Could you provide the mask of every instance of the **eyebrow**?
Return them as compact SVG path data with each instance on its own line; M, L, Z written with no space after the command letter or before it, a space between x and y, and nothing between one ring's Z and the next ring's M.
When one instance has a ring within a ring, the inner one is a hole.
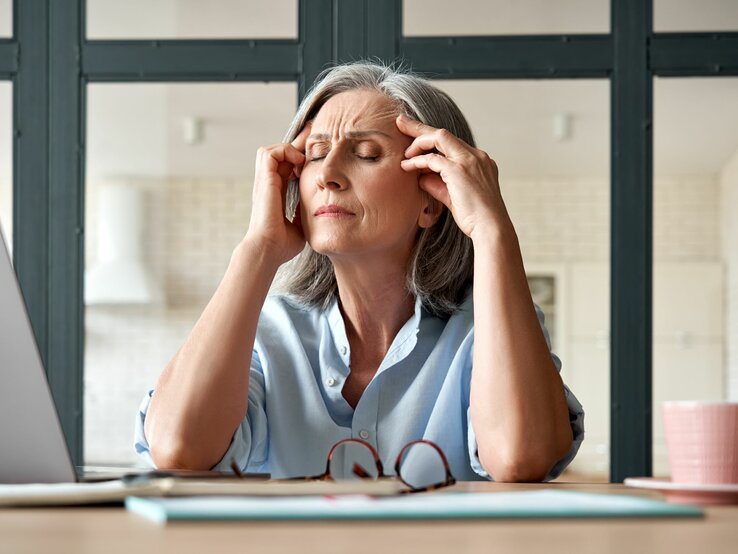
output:
M362 138L373 135L381 135L386 137L391 138L389 134L379 130L368 130L366 131L351 131L346 133L345 136L352 139L358 138ZM329 140L332 136L326 133L320 134L311 134L307 139L318 140Z

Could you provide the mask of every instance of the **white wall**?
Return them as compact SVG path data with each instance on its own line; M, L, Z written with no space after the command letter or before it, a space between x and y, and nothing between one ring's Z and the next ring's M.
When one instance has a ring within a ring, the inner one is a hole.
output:
M178 38L297 38L297 0L211 0L206 4L201 0L128 0L124 2L117 0L87 0L88 38L115 38L130 39L157 38L161 39Z
M658 32L691 31L735 31L738 27L738 4L733 0L701 0L698 4L692 0L654 0L653 7L654 30Z
M12 0L0 0L0 38L10 37L12 33Z
M167 159L168 97L170 86L160 84L142 83L137 85L97 84L89 85L87 93L87 181L93 184L100 178L119 176L148 177L159 178L169 174Z
M728 398L732 401L738 401L738 222L736 216L736 208L738 208L738 149L720 173L722 241L722 254L726 269L726 297L725 301L726 317L726 363Z
M451 2L444 0L403 0L403 30L405 35L473 35L496 34L501 35L583 33L607 33L610 29L610 2L606 0L559 0L552 2L545 0L527 0L523 3L512 0L458 0ZM733 0L702 0L699 4L692 0L654 0L654 27L656 31L735 31L738 27L738 4Z
M177 29L177 0L157 0L153 2L142 0L135 0L124 2L118 2L114 0L86 0L87 37L91 39L104 38L171 38L176 37Z
M512 0L458 0L451 2L444 0L403 0L403 30L405 35L476 35L493 34L504 35L580 33L607 33L610 29L610 2L606 0L559 0L552 2L545 0L527 0L523 3ZM693 0L654 0L654 27L656 31L715 31L720 30L735 31L738 27L738 4L733 0L703 0L698 4Z
M255 154L258 146L280 142L297 106L297 88L295 83L265 83L109 84L89 84L87 126L88 146L86 174L89 188L99 181L113 178L212 177L244 179L253 177ZM203 122L204 135L202 142L190 145L185 142L181 124L186 117L197 117Z
M9 247L12 243L12 119L12 85L8 82L0 82L0 225Z

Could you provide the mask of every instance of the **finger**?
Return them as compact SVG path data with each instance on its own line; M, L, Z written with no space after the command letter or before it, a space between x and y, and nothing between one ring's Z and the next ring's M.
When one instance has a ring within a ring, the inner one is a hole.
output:
M404 114L399 114L396 119L396 124L398 128L402 133L412 137L417 137L423 134L430 133L436 130L436 128L425 124L411 117Z
M446 207L451 208L451 200L446 183L443 180L438 174L433 173L431 174L422 175L419 179L419 184L420 188L445 205Z
M409 158L427 151L431 151L435 150L447 156L457 156L472 149L469 145L445 129L434 129L432 132L423 134L415 138L409 147L405 150L405 156Z
M399 130L409 136L416 138L406 151L405 155L409 158L428 150L436 150L448 156L453 155L462 151L471 149L471 146L446 129L432 127L403 114L396 118L396 124Z
M312 122L308 122L293 141L292 141L291 145L299 151L304 155L305 154L307 137L308 139L312 126ZM303 161L295 165L294 170L295 177L299 180L301 173L304 162L304 157Z
M270 168L275 169L274 164L278 165L284 162L291 164L295 166L303 164L305 160L305 154L290 144L281 144L266 148L264 153L273 161Z
M443 155L434 153L419 155L401 161L401 168L406 171L420 170L424 170L428 169L436 173L442 174L442 173L451 171L455 166L454 162L453 162Z
M405 152L405 157L410 158L429 152L433 153L433 151L445 153L441 149L436 147L436 137L434 133L429 134L425 134L415 138Z
M294 173L294 168L293 164L288 163L284 162L280 162L277 167L277 172L280 176L284 182L288 181Z
M291 145L300 151L304 153L305 149L306 142L311 130L312 126L312 122L308 122L298 134L295 138L291 143Z

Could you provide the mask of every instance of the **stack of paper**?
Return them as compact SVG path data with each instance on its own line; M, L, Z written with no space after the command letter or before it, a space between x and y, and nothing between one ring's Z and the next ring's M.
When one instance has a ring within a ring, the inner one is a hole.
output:
M161 523L176 520L218 520L365 519L421 519L499 518L635 517L697 517L703 515L698 508L631 496L549 490L540 491L496 493L432 493L404 495L397 497L375 498L364 496L281 498L221 497L180 498L145 498L131 497L126 500L126 506L129 510Z
M393 479L374 481L361 480L339 481L293 481L237 479L202 479L157 478L126 483L120 480L92 483L79 483L0 485L0 506L94 504L99 503L122 502L128 496L149 497L178 496L229 495L268 496L333 495L360 494L378 496L395 495L405 488L401 482Z

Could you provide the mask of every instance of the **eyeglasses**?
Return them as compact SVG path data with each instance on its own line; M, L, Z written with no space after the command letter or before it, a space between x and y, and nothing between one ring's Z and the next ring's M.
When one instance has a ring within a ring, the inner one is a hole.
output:
M446 457L440 447L428 440L416 440L405 445L399 453L394 466L395 474L408 488L405 492L420 492L433 490L453 485L456 481L452 474ZM325 472L317 476L293 478L303 480L331 480L364 479L377 480L391 477L384 475L382 462L375 448L363 439L347 438L334 444L328 454Z

